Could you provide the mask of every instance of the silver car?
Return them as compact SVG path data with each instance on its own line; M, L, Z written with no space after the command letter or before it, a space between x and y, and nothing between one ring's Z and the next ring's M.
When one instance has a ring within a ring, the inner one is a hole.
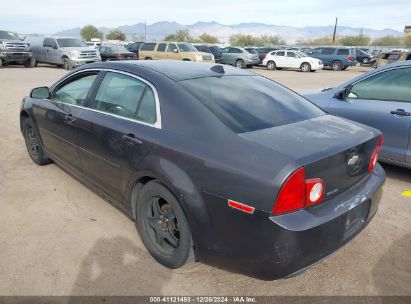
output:
M222 54L221 63L226 64L233 65L239 68L243 69L247 67L251 67L259 64L260 62L258 53L252 49L248 50L244 48L234 47L230 47L222 49Z
M64 66L65 69L70 70L81 65L88 63L92 63L98 61L102 61L98 50L93 47L87 46L87 44L78 39L74 38L37 37L27 37L26 41L30 43L33 55L37 64L38 62L45 63L54 64L58 66Z
M384 142L380 156L381 161L405 167L411 168L411 61L389 64L367 73L361 75L335 88L323 89L322 92L306 94L305 97L328 112L335 115L344 117L376 128L383 132L384 136Z

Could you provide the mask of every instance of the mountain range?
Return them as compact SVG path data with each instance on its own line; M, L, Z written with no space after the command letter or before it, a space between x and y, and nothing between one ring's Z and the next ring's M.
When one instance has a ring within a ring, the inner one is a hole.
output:
M230 36L237 33L248 34L255 36L268 35L278 35L288 43L292 43L299 39L308 39L317 38L333 34L334 25L322 26L316 26L298 27L275 25L260 23L243 23L232 25L224 25L214 21L210 22L199 22L189 25L185 25L175 22L163 21L151 24L146 26L146 32L147 40L162 40L166 35L172 34L181 29L188 29L190 33L193 37L197 37L202 34L205 33L215 36L222 42L228 42ZM404 33L388 28L380 30L365 28L355 28L347 26L338 26L337 31L337 36L357 35L361 33L374 39L389 35L396 36L400 36ZM144 37L145 27L145 23L139 23L132 25L125 25L116 27L126 34L128 39L132 40L138 37ZM60 31L55 35L66 36L80 37L81 27ZM106 34L116 28L105 27L100 27L99 30Z

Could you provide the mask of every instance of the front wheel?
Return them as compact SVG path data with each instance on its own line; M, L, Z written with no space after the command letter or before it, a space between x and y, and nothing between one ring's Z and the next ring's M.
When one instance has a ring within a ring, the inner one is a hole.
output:
M0 59L0 69L3 65L3 61L4 60Z
M242 59L238 59L237 61L236 59L235 66L238 68L243 69L245 68L245 64L243 60Z
M25 67L27 68L31 68L36 66L37 65L36 62L35 58L31 57L33 58L28 59L24 64Z
M276 65L274 61L269 61L267 64L267 69L270 70L274 70L276 69Z
M136 226L143 242L150 253L158 262L167 267L175 269L182 266L189 260L194 257L193 243L188 223L183 211L174 195L165 187L161 184L155 181L151 181L143 187L137 201L136 216Z
M64 58L63 61L63 65L66 70L72 70L72 66L70 61L69 58Z
M33 162L39 165L44 165L50 163L50 159L46 155L41 145L39 137L33 123L30 119L25 119L23 123L23 134L25 139L25 143L29 154Z
M302 63L300 68L302 72L310 72L311 70L311 65L308 63Z
M368 64L370 60L368 59L370 58L365 58L367 57L363 58L362 63L364 64Z

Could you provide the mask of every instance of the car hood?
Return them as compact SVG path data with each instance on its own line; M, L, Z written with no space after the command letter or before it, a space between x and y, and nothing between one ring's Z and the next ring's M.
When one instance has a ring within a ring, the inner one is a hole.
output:
M330 115L323 115L312 119L266 129L240 134L242 138L259 144L272 149L291 158L302 166L341 152L345 150L356 146L371 139L379 134L377 130L355 122L342 118Z

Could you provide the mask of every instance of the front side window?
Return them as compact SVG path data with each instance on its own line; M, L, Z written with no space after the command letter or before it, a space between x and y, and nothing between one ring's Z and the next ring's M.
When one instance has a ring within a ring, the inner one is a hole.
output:
M235 133L244 133L278 126L292 123L324 115L324 112L305 99L282 86L261 76L225 76L221 77L210 77L186 80L179 83L188 91L224 124Z
M242 53L242 51L240 49L236 48L230 48L228 52L229 53Z
M117 115L128 118L133 118L151 124L156 122L156 103L154 93L151 87L142 81L130 76L113 72L108 72L105 76L97 92L92 108L101 111Z
M82 106L84 106L86 99L91 88L97 76L97 73L89 74L76 77L75 79L67 83L63 83L61 86L57 87L57 89L52 95L52 100L57 101L64 103Z
M352 87L348 97L355 99L364 99L379 100L396 101L411 102L411 68L401 68L403 69L390 70L364 80L357 83Z
M290 57L295 58L296 56L297 55L293 52L287 52L287 57Z
M55 39L51 38L45 38L43 44L44 47L57 48L57 45Z
M167 48L167 52L173 52L178 51L176 44L168 44Z

